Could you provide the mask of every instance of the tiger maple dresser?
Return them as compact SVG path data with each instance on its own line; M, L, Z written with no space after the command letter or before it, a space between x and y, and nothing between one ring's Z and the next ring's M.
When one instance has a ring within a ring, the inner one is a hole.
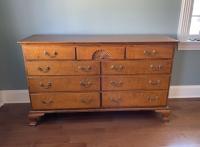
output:
M31 103L31 110L29 114L30 125L36 125L39 119L46 113L73 112L111 111L140 110L152 110L161 114L164 121L169 120L170 109L167 104L174 49L177 41L166 36L148 35L142 35L138 36L130 35L109 35L105 36L101 35L54 35L34 35L20 41L23 51L26 72Z

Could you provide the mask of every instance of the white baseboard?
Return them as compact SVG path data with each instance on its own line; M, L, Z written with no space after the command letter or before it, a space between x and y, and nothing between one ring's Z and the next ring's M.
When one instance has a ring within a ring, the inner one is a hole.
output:
M3 104L14 103L28 103L30 102L29 97L28 90L1 90L0 93L0 108ZM200 85L189 85L185 86L186 85L182 86L172 86L170 87L169 98L200 98Z
M0 93L0 99L2 106L3 104L16 103L30 103L30 101L29 97L28 90L1 90Z
M170 86L169 97L170 98L200 98L200 85L183 85L179 86Z

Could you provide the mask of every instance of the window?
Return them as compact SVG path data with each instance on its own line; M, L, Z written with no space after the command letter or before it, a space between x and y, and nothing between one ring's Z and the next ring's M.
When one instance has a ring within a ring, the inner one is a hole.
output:
M179 45L179 49L186 50L200 50L200 0L182 0L181 12L180 16L178 34L178 38L180 42Z
M200 41L200 0L194 0L193 9L191 18L190 33L189 31L190 38L188 39L195 40L193 41L198 40Z

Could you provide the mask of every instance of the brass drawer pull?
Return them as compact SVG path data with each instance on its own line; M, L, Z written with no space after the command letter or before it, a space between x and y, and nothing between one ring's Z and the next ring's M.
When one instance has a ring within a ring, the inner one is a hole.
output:
M51 99L45 99L47 100L42 100L41 102L46 105L48 105L53 103L55 102Z
M88 79L84 79L80 81L80 85L85 88L88 88L92 86L92 82Z
M110 69L111 67L111 69L119 72L123 70L124 68L124 66L122 65L111 65Z
M163 69L163 65L155 65L151 64L150 67L153 71L159 71Z
M121 97L116 98L110 97L110 101L113 103L118 104L120 104L122 100Z
M155 50L150 51L144 50L144 55L149 56L154 56L159 53Z
M38 70L42 72L46 73L50 71L50 67L48 66L44 66L46 67L38 67Z
M92 68L91 66L78 66L78 69L83 71L85 72L89 72L93 69Z
M110 81L110 84L115 87L122 87L123 83L122 81Z
M45 88L43 89L47 89L51 88L52 84L51 82L48 82L47 85L46 85L41 82L40 83L40 87Z
M92 98L88 99L86 98L82 98L81 101L81 103L87 104L87 105L92 103L93 101L93 99Z
M150 103L153 102L158 101L158 96L148 96L147 98Z
M154 85L158 85L162 82L159 80L149 80L149 84Z
M53 54L48 53L50 52L44 51L44 55L45 55L51 58L55 58L58 54L55 50L53 53Z

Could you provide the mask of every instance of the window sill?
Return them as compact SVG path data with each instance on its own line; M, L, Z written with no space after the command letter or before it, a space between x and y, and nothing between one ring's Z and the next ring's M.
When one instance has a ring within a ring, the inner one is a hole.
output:
M200 41L187 41L183 42L179 42L178 45L178 50L200 50Z

